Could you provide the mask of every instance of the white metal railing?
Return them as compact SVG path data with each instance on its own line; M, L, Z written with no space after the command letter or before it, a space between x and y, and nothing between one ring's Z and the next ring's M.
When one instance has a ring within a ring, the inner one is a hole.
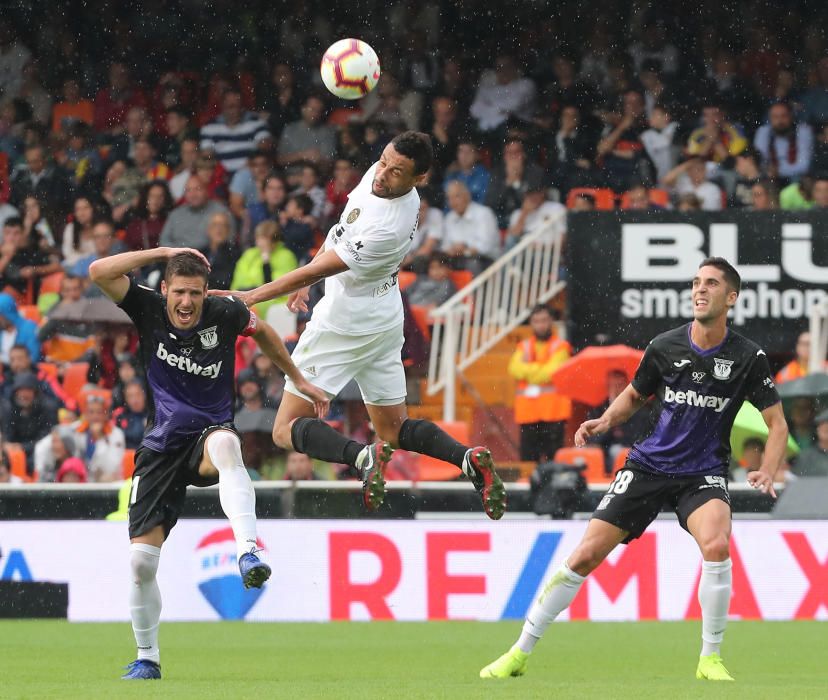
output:
M810 309L809 314L810 351L809 368L809 373L817 373L825 371L825 361L828 350L828 301L824 301L819 304L815 305Z
M429 396L444 390L443 419L449 422L455 418L456 375L471 365L526 319L534 306L547 301L562 291L566 283L558 279L566 211L562 209L559 214L546 220L533 230L524 235L519 243L466 286L429 314L433 324L427 388Z

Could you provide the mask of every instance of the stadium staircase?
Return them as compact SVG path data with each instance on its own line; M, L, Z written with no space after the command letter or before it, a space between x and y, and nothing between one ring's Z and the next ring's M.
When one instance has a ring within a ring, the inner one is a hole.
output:
M427 379L422 381L420 406L410 406L409 412L414 417L446 422L460 421L468 423L472 442L489 444L498 459L517 460L517 431L512 415L516 383L507 373L508 362L518 342L529 335L529 328L522 326L537 303L561 306L566 283L559 278L566 211L562 211L557 217L549 219L523 237L520 243L429 315L432 324L430 360Z

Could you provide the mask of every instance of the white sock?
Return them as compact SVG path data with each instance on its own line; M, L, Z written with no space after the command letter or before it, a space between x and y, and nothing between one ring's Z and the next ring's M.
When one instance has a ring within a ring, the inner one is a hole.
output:
M232 527L237 547L237 559L256 548L257 534L256 535L255 491L249 475L243 463L239 438L231 432L222 430L214 432L207 438L206 447L210 459L219 472L219 493L221 506Z
M573 572L565 561L560 568L547 583L539 596L530 609L523 627L522 633L517 643L518 647L526 653L530 653L547 628L563 610L570 605L584 581L585 577Z
M719 653L727 621L732 589L732 564L731 559L720 562L703 561L701 577L698 592L698 597L702 614L702 646L701 655L705 656L715 653Z
M129 597L130 610L133 630L138 650L137 659L147 659L160 664L160 654L158 644L158 632L161 609L161 596L156 577L161 549L151 545L133 542L130 546L130 560L132 575L132 584Z

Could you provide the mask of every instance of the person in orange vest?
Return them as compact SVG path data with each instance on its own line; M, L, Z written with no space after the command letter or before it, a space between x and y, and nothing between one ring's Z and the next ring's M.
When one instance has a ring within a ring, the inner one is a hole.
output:
M810 333L806 331L801 333L798 337L795 350L795 357L776 374L774 383L779 384L806 376L809 372L810 352Z
M572 356L571 345L555 334L553 313L546 305L538 305L530 312L529 323L534 336L519 343L509 363L508 373L518 381L515 403L515 420L520 426L520 459L527 461L539 461L545 458L550 460L562 445L565 425L571 414L571 402L569 398L556 393L550 379L552 374Z

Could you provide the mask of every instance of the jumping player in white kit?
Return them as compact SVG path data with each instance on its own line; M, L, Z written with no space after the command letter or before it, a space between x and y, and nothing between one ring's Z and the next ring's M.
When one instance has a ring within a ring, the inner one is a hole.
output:
M362 477L364 504L372 511L384 501L385 485L383 474L394 447L417 452L457 465L480 492L486 514L493 519L500 519L506 507L506 492L494 468L490 451L484 447L468 448L428 421L408 418L405 405L406 387L401 354L403 343L403 307L396 276L418 226L419 196L415 187L424 184L434 156L428 135L410 130L394 138L351 193L339 222L330 229L324 244L310 263L254 290L226 292L250 305L290 294L288 305L293 311L307 310L308 286L325 278L325 297L317 304L292 356L304 377L333 397L353 378L357 381L379 442L365 446L340 434L314 415L313 403L288 378L272 434L277 445L326 461L351 465Z

